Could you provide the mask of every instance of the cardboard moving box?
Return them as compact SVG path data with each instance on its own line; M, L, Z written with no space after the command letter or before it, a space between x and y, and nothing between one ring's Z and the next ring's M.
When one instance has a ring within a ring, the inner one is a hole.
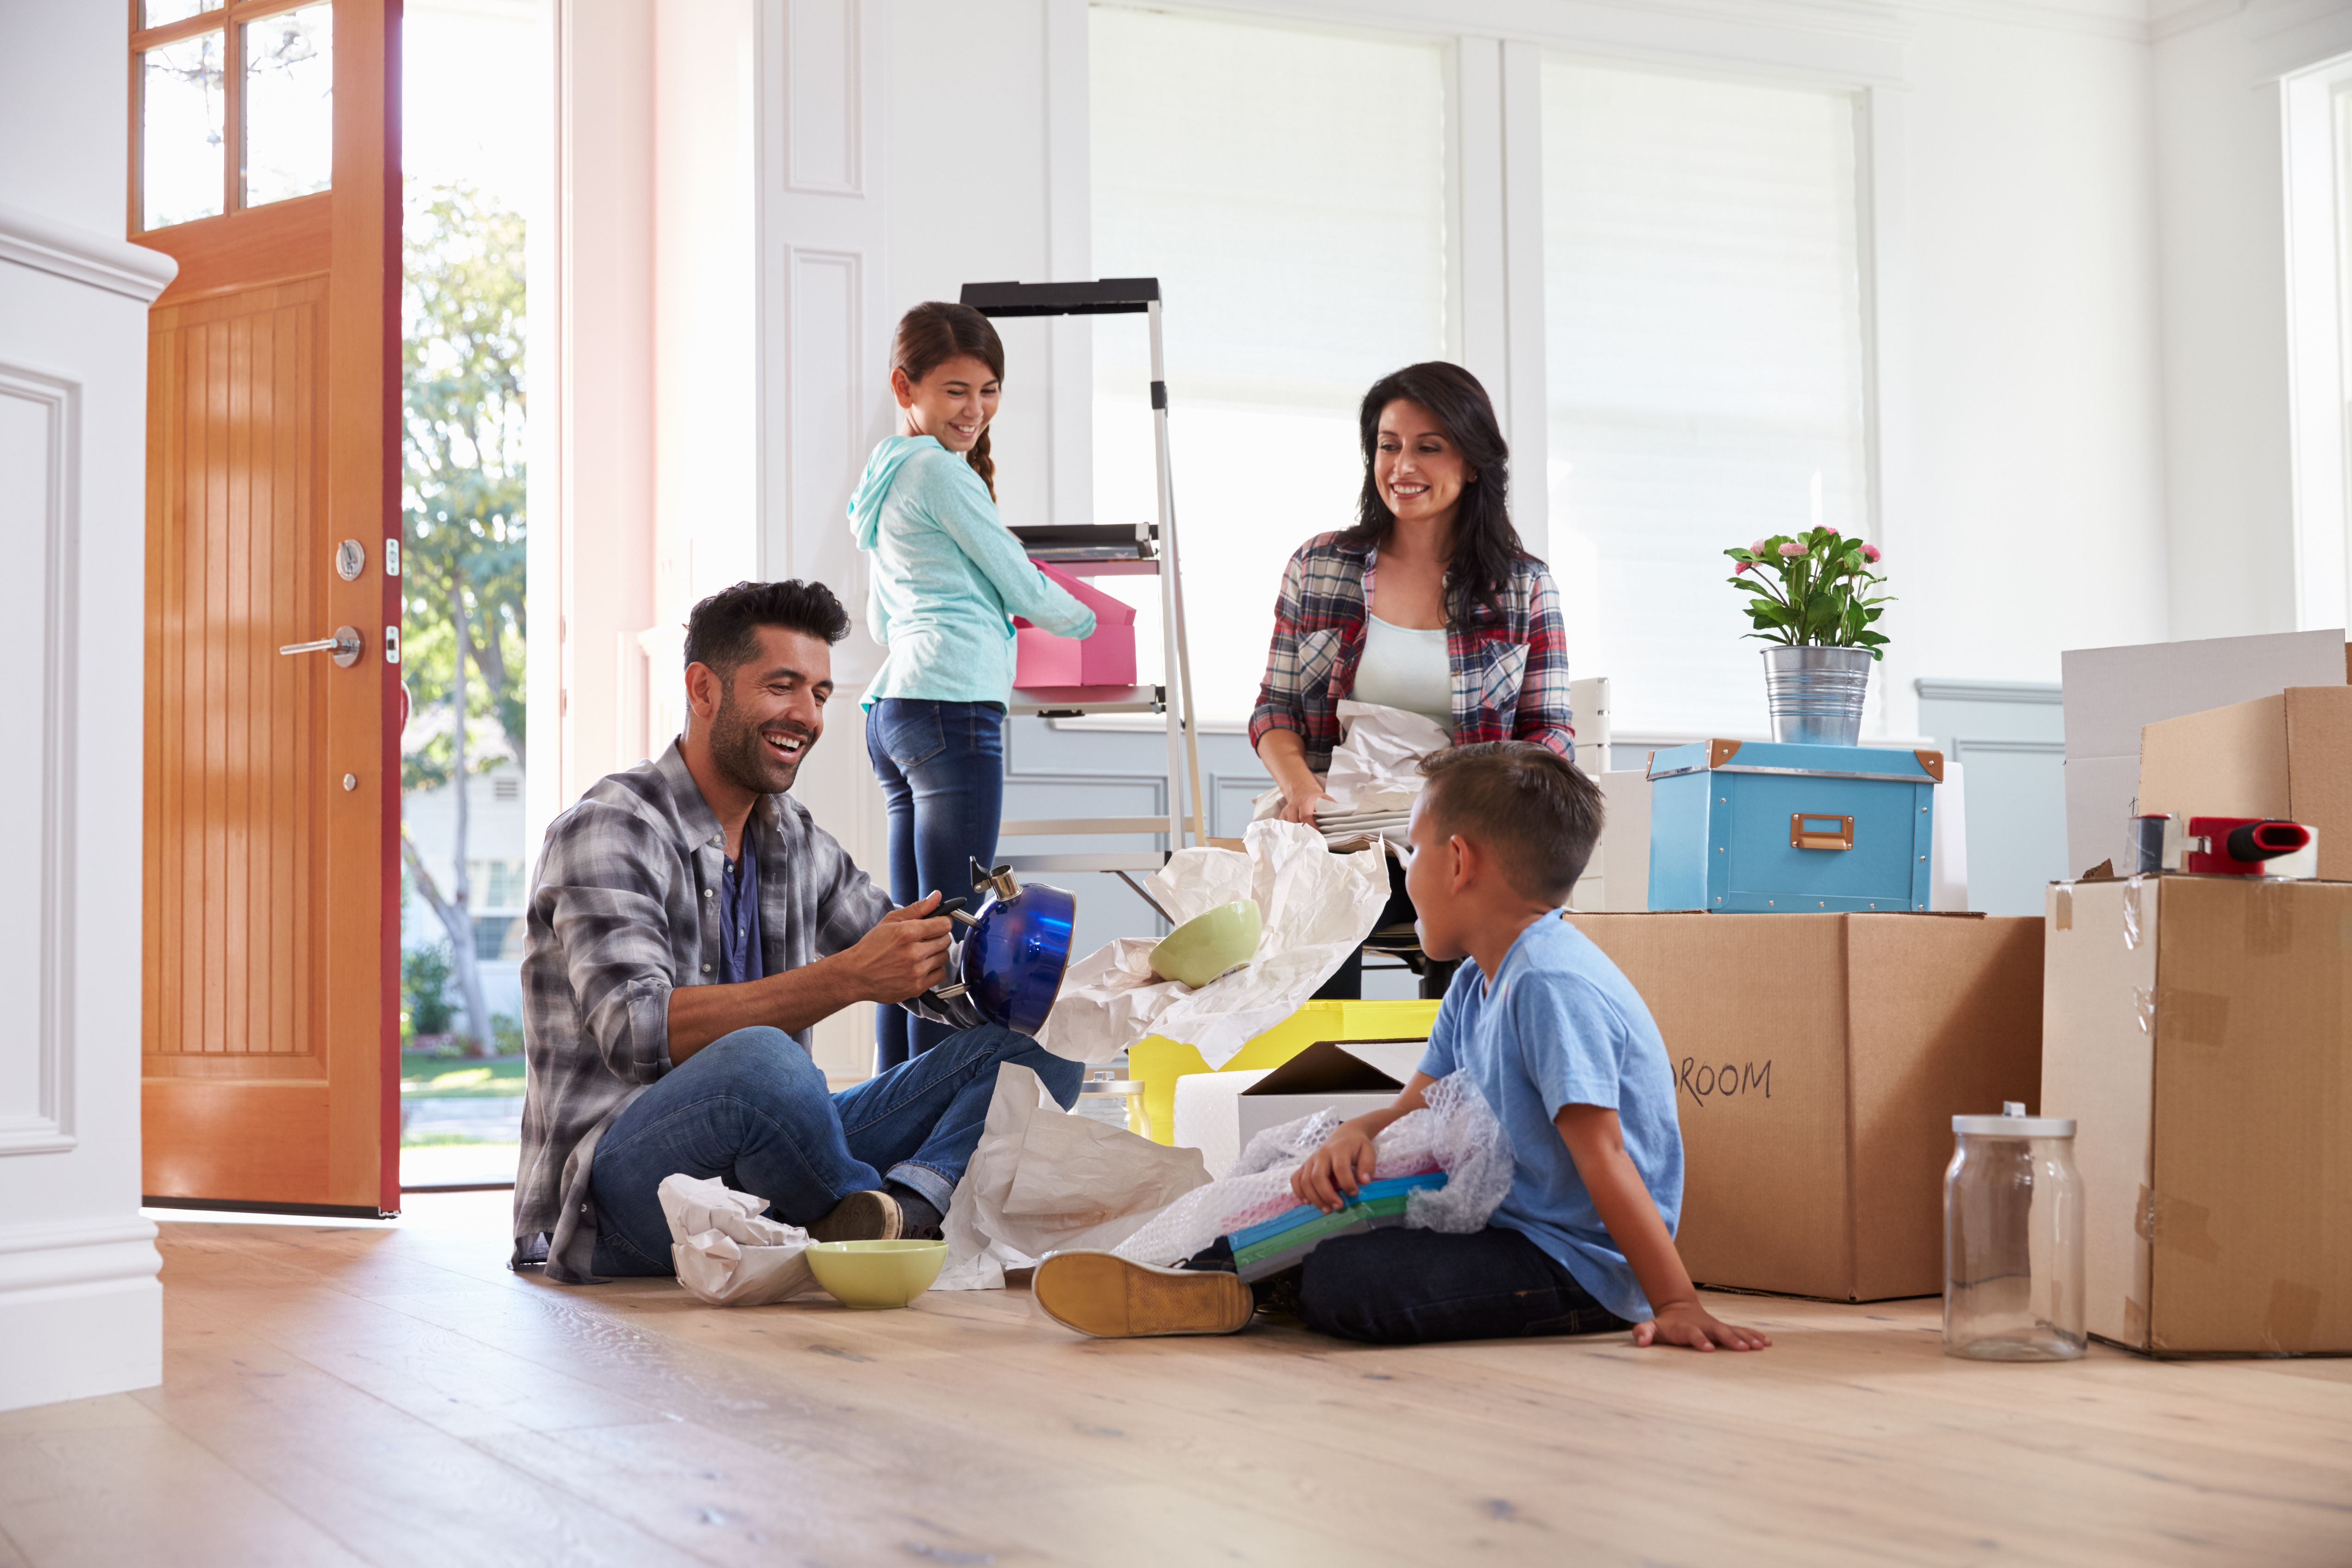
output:
M2352 685L2289 688L2279 694L2148 724L2143 731L2137 797L2141 813L2168 813L2186 821L2193 816L2251 816L2293 820L2317 828L2318 876L2330 880L2352 880Z
M2352 653L2342 630L2323 630L2065 651L2062 656L2065 741L2064 780L2070 870L2084 870L2122 853L2126 819L2132 812L2144 725L2275 694L2287 688L2343 684L2352 677Z
M1942 1291L1942 1176L1953 1151L1951 1115L1997 1112L2004 1100L2040 1100L2042 921L2037 919L1924 914L1722 914L1704 913L1571 915L1574 923L1621 967L1651 1008L1672 1058L1687 1175L1677 1245L1694 1279L1704 1284L1858 1301Z
M2055 885L2049 890L2042 1114L2078 1120L2075 1156L2086 1192L2088 1327L2095 1336L2154 1354L2352 1352L2352 884L2216 877L2167 877Z

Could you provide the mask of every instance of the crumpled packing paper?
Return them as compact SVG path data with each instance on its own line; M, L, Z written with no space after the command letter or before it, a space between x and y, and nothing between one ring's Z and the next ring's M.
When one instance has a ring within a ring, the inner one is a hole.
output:
M1330 799L1318 807L1324 816L1410 809L1427 781L1417 771L1422 756L1451 746L1450 736L1441 725L1423 715L1384 706L1343 700L1336 710L1344 738L1335 749L1324 784ZM1284 798L1278 786L1255 798L1254 819L1264 820L1278 816Z
M1174 1200L1210 1180L1197 1150L1168 1148L1090 1118L1066 1112L1051 1098L1032 1068L1002 1063L982 1137L953 1194L942 1228L949 1257L933 1289L1002 1289L1006 1268L1028 1268L1054 1249L1114 1247Z
M1180 850L1146 881L1166 914L1180 922L1222 903L1250 897L1259 905L1264 929L1253 961L1198 988L1154 977L1150 964L1152 939L1119 939L1069 964L1059 998L1037 1037L1043 1046L1066 1058L1089 1062L1109 1061L1140 1039L1154 1035L1193 1046L1212 1068L1219 1068L1249 1040L1293 1015L1373 930L1391 893L1384 855L1377 846L1351 853L1334 853L1312 828L1268 819L1248 825L1244 852L1202 847Z
M663 1179L656 1193L673 1236L673 1258L679 1284L698 1300L716 1306L759 1306L821 1289L803 1255L812 1239L806 1231L763 1216L769 1200L726 1187L723 1182L675 1173Z

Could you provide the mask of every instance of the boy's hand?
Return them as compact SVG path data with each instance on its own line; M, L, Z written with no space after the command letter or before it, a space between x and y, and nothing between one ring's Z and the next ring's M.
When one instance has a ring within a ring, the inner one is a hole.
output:
M1633 1342L1638 1348L1655 1343L1679 1344L1710 1353L1718 1346L1736 1351L1759 1350L1770 1346L1771 1340L1760 1331L1729 1325L1717 1320L1694 1301L1674 1302L1657 1310L1653 1319L1633 1327Z
M1373 1138L1350 1123L1343 1124L1294 1172L1290 1182L1295 1197L1327 1213L1335 1212L1366 1183L1372 1179L1377 1163Z

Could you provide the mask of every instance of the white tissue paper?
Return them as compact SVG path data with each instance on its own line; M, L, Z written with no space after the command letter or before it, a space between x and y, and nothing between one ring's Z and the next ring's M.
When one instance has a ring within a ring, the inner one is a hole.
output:
M1502 1125L1465 1071L1458 1071L1424 1088L1424 1109L1408 1112L1375 1137L1375 1179L1443 1170L1449 1176L1443 1187L1409 1194L1403 1226L1463 1235L1482 1228L1510 1189L1517 1165ZM1299 1204L1290 1186L1292 1172L1341 1124L1339 1115L1328 1110L1256 1133L1228 1173L1186 1194L1131 1230L1112 1250L1131 1261L1167 1266L1191 1258L1221 1237L1277 1216Z
M1343 736L1323 780L1328 797L1316 805L1316 828L1334 848L1354 848L1379 838L1404 844L1410 808L1427 782L1417 769L1422 757L1452 744L1444 729L1424 715L1375 704L1341 700L1337 710ZM1255 798L1254 821L1278 817L1285 801L1278 786Z
M675 1173L662 1180L656 1193L673 1236L673 1260L680 1285L699 1300L715 1306L762 1306L820 1289L803 1255L812 1239L804 1230L764 1217L767 1199L731 1189L719 1181Z
M949 1256L933 1289L1002 1289L1006 1268L1027 1268L1054 1249L1113 1247L1171 1203L1210 1180L1197 1150L1167 1148L1102 1122L1062 1110L1030 1068L1002 1064L982 1137L956 1189L941 1228Z
M1070 963L1060 995L1037 1038L1058 1056L1087 1062L1108 1062L1139 1040L1155 1035L1195 1047L1211 1068L1220 1067L1252 1038L1290 1016L1330 976L1374 928L1391 893L1384 855L1377 848L1337 854L1306 826L1263 819L1247 826L1244 851L1197 847L1178 851L1146 881L1165 912L1180 922L1225 901L1252 897L1259 905L1264 929L1253 961L1200 987L1154 978L1150 965L1152 940L1119 939Z

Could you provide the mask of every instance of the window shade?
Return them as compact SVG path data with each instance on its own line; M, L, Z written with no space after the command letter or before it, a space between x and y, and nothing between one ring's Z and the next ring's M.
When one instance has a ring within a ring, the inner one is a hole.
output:
M1821 522L1865 537L1870 531L1856 204L1855 102L1846 92L1735 84L1549 59L1542 82L1551 551L1577 673L1612 677L1614 728L1628 732L1759 732L1766 728L1759 656L1721 550ZM1885 628L1900 638L1899 605Z
M1310 535L1349 525L1362 475L1354 426L1357 404L1372 380L1408 363L1445 356L1447 256L1444 56L1439 46L1102 6L1091 10L1091 223L1095 275L1160 279L1174 472L1196 700L1202 719L1243 719L1255 701L1284 562ZM1154 515L1148 345L1142 317L1103 317L1094 321L1095 520L1130 523ZM1157 596L1149 579L1104 579L1099 585L1139 605L1138 647L1148 668L1160 647Z

